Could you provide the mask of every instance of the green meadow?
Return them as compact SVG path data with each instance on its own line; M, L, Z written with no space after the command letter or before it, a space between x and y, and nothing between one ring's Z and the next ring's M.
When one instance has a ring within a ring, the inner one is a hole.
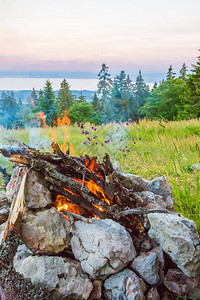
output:
M171 184L177 211L186 217L195 221L200 233L200 220L199 216L200 208L200 194L199 173L192 168L192 165L200 162L200 124L198 120L178 121L169 122L149 121L142 120L138 123L115 123L98 126L95 126L88 123L83 125L74 125L50 128L34 128L18 130L12 130L0 129L0 144L9 144L5 137L10 136L32 147L36 147L44 151L51 151L51 141L57 141L61 147L65 141L65 146L69 146L71 153L77 156L87 154L91 156L96 156L100 162L106 152L110 155L112 162L117 161L120 163L122 171L135 174L150 180L156 177L164 175ZM0 165L7 168L10 173L13 165L0 154ZM0 185L4 183L1 178L0 180Z

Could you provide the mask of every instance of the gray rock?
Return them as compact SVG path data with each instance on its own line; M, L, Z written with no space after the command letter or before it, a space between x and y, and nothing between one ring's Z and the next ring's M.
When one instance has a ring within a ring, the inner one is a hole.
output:
M157 256L154 252L146 252L148 253L143 253L134 259L134 260L131 265L131 268L147 283L151 285L154 285L158 283L160 279L159 272L159 262Z
M174 198L173 198L170 184L168 183L164 176L163 176L156 178L151 181L150 182L147 186L146 189L149 191L159 195L162 196L166 204L166 208L171 209L169 208L173 208L174 204Z
M148 292L146 296L146 300L160 300L160 296L158 292L156 287L152 287L154 288L151 288Z
M186 276L193 277L199 276L200 272L200 242L199 237L195 223L192 221L176 214L164 214L155 213L147 215L151 226L151 228L148 233L151 238L154 239L171 258L184 273Z
M52 200L50 191L43 185L41 176L38 172L31 170L28 173L25 188L25 195L26 207L31 209L38 208L42 208L47 206L52 203Z
M109 278L105 280L104 287L104 294L106 299L109 300L118 300L116 299L125 300L144 300L145 298L144 294L146 290L146 286L143 280L137 276L134 272L128 269L125 269L120 272L109 277Z
M14 268L16 263L16 265L20 264L21 266L22 261L26 258L33 255L33 253L27 248L25 244L22 244L18 246L17 251L15 255L14 262Z
M123 226L117 223L112 220L108 219L103 220L92 218L92 223L88 223L81 221L75 222L74 227L72 231L71 245L72 249L74 255L77 260L81 261L81 265L83 270L91 276L95 278L97 277L102 278L106 276L117 272L125 267L136 255L136 251L134 246L130 235Z
M34 213L29 213L23 217L21 225L21 237L26 246L35 254L53 254L58 253L62 251L70 246L69 235L69 222L63 213L58 212L56 208L52 208L47 210L41 211Z
M142 200L142 207L144 207L150 209L166 209L166 204L163 197L159 195L152 193L154 192L147 191L143 191L141 192L136 192L135 194L139 196Z
M4 231L6 224L6 222L0 225L0 245L3 237Z
M140 248L142 252L146 252L151 250L152 248L152 244L150 240L146 239L141 243L141 244Z
M164 284L170 291L175 293L179 295L186 295L188 294L190 290L194 289L197 285L197 281L194 279L188 277L179 270L177 269L169 269L166 275L165 274Z
M88 299L89 296L93 288L93 286L91 282L88 278L87 274L83 273L79 263L70 259L65 259L60 257L48 256L33 256L23 257L20 261L19 255L15 255L14 264L15 270L21 274L26 278L29 278L33 284L38 284L36 283L44 284L47 289L51 291L59 294L60 296L65 297L72 295L74 296L73 299Z

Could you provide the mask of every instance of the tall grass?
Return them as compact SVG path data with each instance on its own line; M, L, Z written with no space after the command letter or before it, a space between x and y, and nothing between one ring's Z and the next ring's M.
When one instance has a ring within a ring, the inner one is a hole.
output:
M0 144L7 143L4 137L11 136L31 146L44 150L51 151L51 143L57 135L57 140L60 145L64 142L64 134L67 138L67 143L71 142L77 156L88 154L92 156L97 156L100 161L107 152L113 161L119 161L124 172L128 172L136 174L150 180L156 177L164 175L171 184L175 202L176 209L185 216L195 221L200 233L200 220L199 216L200 208L200 196L199 173L192 170L191 166L196 163L200 162L200 124L198 120L170 122L147 121L143 120L136 124L109 124L95 127L96 131L91 128L92 124L85 124L83 129L89 131L88 135L83 134L82 129L77 126L51 128L18 130L9 130L1 129ZM12 166L7 160L0 155L0 166L7 166L10 171ZM92 139L89 145L88 137ZM93 139L96 135L97 139ZM104 142L112 139L112 141Z

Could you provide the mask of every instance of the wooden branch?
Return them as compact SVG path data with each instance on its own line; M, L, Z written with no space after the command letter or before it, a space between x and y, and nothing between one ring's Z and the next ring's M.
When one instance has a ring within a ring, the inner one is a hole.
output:
M92 223L91 219L89 218L87 218L83 216L79 215L67 210L64 209L60 211L63 212L65 215L70 216L70 215L74 217L73 218L83 221L88 223Z
M140 208L130 209L129 209L119 212L120 217L122 217L130 215L140 215L154 213L162 213L171 214L175 214L175 212L172 212L165 209L150 209L139 207Z
M24 205L25 198L24 193L25 186L27 175L27 173L26 173L23 178L21 183L19 191L17 197L14 198L11 208L8 218L7 223L6 221L6 226L4 230L4 234L2 240L3 241L6 237L8 233L9 230L13 230L17 233L15 234L19 234L20 230L20 227L22 216Z

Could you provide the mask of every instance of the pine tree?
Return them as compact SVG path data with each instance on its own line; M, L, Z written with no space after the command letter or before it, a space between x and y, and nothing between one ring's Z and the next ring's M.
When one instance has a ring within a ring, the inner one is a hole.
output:
M83 94L82 89L80 92L79 100L78 98L79 102L87 103L86 98Z
M172 66L171 64L168 70L167 77L166 76L167 80L174 79L175 77L175 72L174 74Z
M32 106L35 107L37 107L39 103L38 94L36 92L34 86L31 93L32 102Z
M182 68L181 68L179 77L180 79L185 81L186 80L187 68L185 63L183 63Z
M57 102L56 114L60 117L62 118L64 116L65 112L65 110L68 110L72 105L74 101L74 97L71 92L69 83L65 80L67 79L63 79L62 83L61 81L60 89L58 93Z
M109 98L112 86L112 81L108 72L108 67L105 65L107 64L102 64L102 68L98 75L99 79L98 86L97 84L98 89L97 92L98 94L102 94L101 99L102 107L105 111L107 105L110 100L110 98Z
M91 103L93 107L95 112L100 113L101 109L100 101L99 100L97 96L97 93L95 92L92 98L92 102Z
M15 126L16 122L18 119L18 115L19 107L14 97L14 93L13 92L9 93L2 92L0 99L0 125L4 126L8 128L11 128Z
M134 96L133 108L132 113L132 119L138 121L142 116L141 112L140 114L140 109L145 103L145 99L150 96L150 91L149 86L145 83L143 78L142 75L141 70L139 70L139 73L137 77L136 78Z
M38 109L42 111L46 116L46 121L48 125L52 125L55 118L55 95L52 86L51 82L48 79L42 92L40 89L39 96L39 105Z

